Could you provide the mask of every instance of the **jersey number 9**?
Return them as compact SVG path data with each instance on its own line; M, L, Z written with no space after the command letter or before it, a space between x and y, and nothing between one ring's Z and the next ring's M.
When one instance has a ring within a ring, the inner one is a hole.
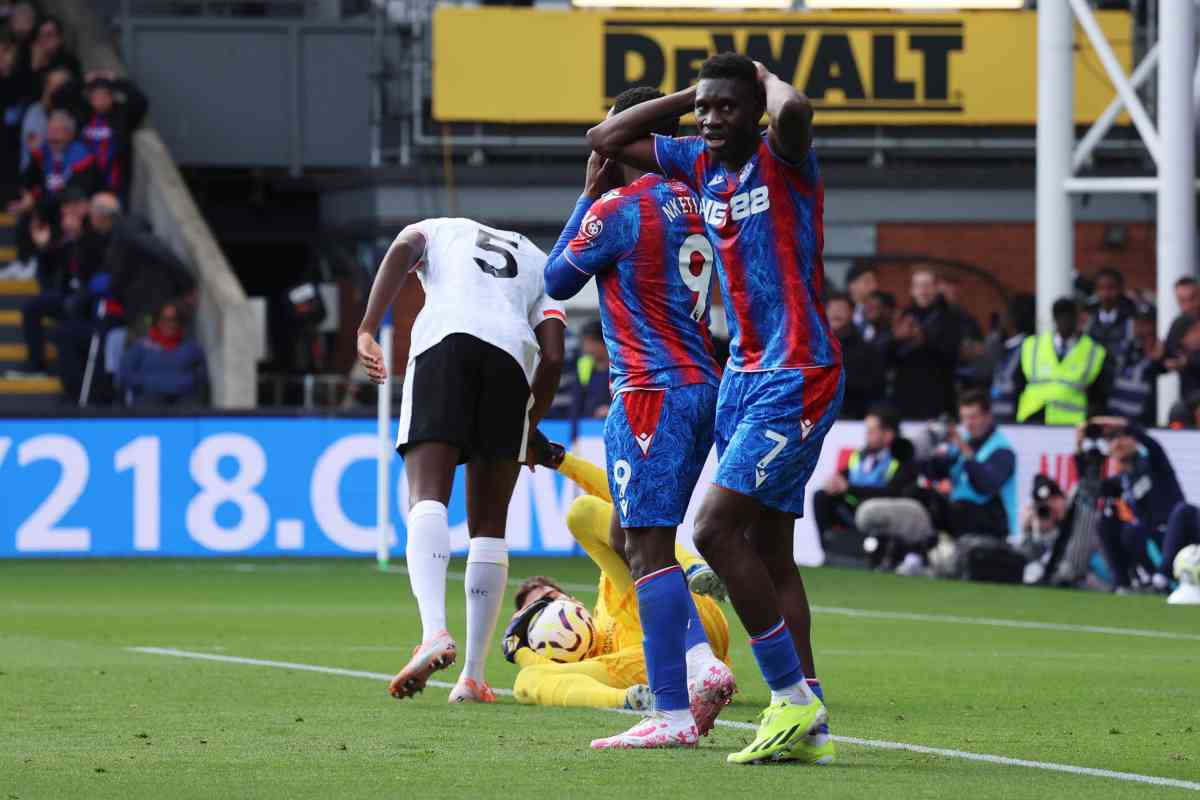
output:
M678 255L679 269L684 285L697 295L695 303L690 315L694 321L702 321L707 305L711 282L711 273L714 261L714 252L711 244L703 234L692 234L683 241Z

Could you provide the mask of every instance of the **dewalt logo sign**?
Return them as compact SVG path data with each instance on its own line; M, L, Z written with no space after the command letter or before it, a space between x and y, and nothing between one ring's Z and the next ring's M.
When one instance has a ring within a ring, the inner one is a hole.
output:
M606 12L440 7L434 17L434 115L439 120L526 123L591 123L601 118L614 97L629 86L650 84L669 92L693 83L705 58L726 50L746 54L803 90L818 109L818 124L981 125L1032 125L1036 118L1036 14L1027 12L984 12L953 14L835 14ZM1080 34L1075 69L1077 122L1091 122L1113 97L1097 59ZM1099 21L1127 69L1130 59L1128 14L1099 13Z
M963 23L863 21L859 22L747 22L722 30L707 23L667 20L648 23L616 20L604 23L604 93L608 101L630 86L651 84L675 90L695 82L702 62L714 52L737 51L763 63L774 73L798 86L820 107L856 114L869 113L925 112L942 115L963 112L961 87L951 88L951 60L963 52Z

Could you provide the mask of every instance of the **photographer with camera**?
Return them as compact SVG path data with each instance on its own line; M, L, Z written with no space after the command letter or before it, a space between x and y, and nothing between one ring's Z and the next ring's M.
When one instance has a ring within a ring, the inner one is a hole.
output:
M1157 566L1152 560L1149 546L1151 541L1162 554L1168 522L1176 508L1185 503L1177 475L1161 445L1140 427L1119 417L1103 416L1093 418L1088 426L1080 426L1078 436L1081 446L1087 441L1089 432L1099 428L1108 445L1108 454L1117 466L1117 473L1101 484L1102 510L1099 533L1105 557L1113 573L1113 590L1119 594L1129 594L1135 589L1165 592L1169 585L1170 564L1163 558Z
M918 575L927 573L925 552L936 543L936 531L943 531L956 540L966 536L991 540L999 550L1016 524L1017 507L1016 486L1016 452L996 426L987 393L975 390L963 393L959 410L962 433L957 426L934 422L930 431L939 439L930 457L918 462L918 468L927 486L913 491L908 498L871 500L863 503L856 515L856 525L866 534L899 542L909 550L896 572L903 575ZM970 578L970 566L965 571Z
M846 467L838 471L813 498L814 518L826 553L860 559L864 551L864 537L856 528L854 522L855 511L863 503L874 498L903 496L904 492L916 483L917 475L912 442L900 435L898 413L888 406L878 405L869 409L864 422L865 434L864 447L851 453ZM881 551L877 547L870 553L872 565L877 566Z

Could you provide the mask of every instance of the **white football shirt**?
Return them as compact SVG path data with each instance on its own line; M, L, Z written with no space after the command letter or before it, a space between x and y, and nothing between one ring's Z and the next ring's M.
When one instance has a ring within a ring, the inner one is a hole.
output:
M425 252L414 268L425 291L425 304L414 323L411 336L410 361L452 333L468 333L509 353L520 365L531 383L540 351L533 329L549 318L566 322L563 306L545 293L544 280L545 253L522 234L494 229L465 218L426 219L412 226L425 237Z

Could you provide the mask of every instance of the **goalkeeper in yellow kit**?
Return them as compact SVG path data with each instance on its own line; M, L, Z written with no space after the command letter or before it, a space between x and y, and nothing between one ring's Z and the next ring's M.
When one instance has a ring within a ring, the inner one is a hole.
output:
M642 645L643 637L633 579L627 564L610 543L609 536L613 508L604 470L581 458L566 453L537 435L531 443L531 455L541 465L556 469L589 493L574 500L567 514L568 529L601 571L598 590L599 596L592 616L597 634L595 644L583 660L570 663L554 662L525 646L524 632L541 602L568 596L553 579L540 576L527 579L518 589L515 598L517 611L505 634L503 647L506 658L521 668L514 685L514 696L519 703L644 710L652 703ZM736 689L728 662L729 628L721 609L710 597L695 593L720 594L722 585L701 558L676 545L676 556L686 575L708 643L687 651L689 697L700 734L710 730L720 709L729 702Z

